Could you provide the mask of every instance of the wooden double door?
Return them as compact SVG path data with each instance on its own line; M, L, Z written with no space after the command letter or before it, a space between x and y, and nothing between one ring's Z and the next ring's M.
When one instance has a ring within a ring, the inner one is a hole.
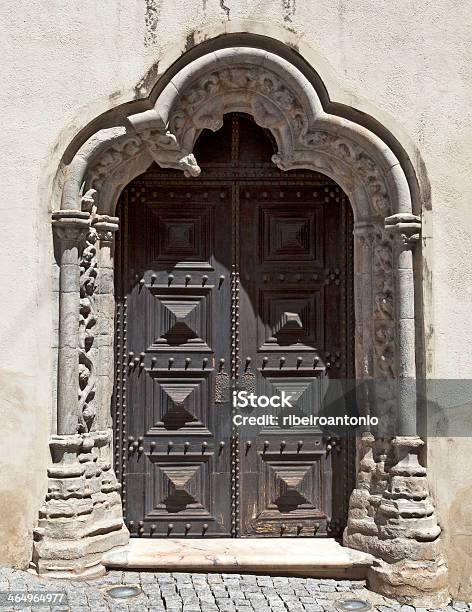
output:
M117 383L115 391L116 461L122 482L125 516L133 537L339 536L344 525L353 472L351 439L330 436L318 426L299 424L302 417L324 413L325 381L349 377L352 365L351 224L350 206L339 187L324 176L309 172L282 173L269 161L275 147L267 134L244 116L230 115L219 133L202 133L196 152L203 169L201 178L187 178L154 166L128 186L120 203L121 228L117 248ZM240 400L252 393L259 398L289 398L282 407L268 407L234 406L234 392L241 392ZM263 417L255 426L245 417Z

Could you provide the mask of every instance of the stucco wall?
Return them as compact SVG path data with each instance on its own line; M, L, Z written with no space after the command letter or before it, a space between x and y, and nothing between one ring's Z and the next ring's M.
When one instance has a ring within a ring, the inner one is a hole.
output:
M472 324L472 259L470 252L472 225L472 120L469 102L472 94L472 57L470 8L454 0L406 0L402 2L359 0L263 0L122 0L98 2L94 0L32 0L0 6L1 62L5 72L0 90L3 128L0 143L0 174L2 179L0 259L1 263L0 372L0 421L3 429L0 450L0 563L26 567L31 553L31 533L45 488L48 432L53 401L51 344L53 336L50 211L58 205L53 181L66 146L92 119L112 107L148 93L145 84L150 82L194 43L227 32L247 31L270 36L294 46L316 68L333 100L365 111L386 126L409 153L423 180L417 149L425 163L431 188L432 213L425 216L426 277L432 277L432 302L429 283L425 283L427 372L429 377L472 377ZM464 597L472 597L472 526L466 512L472 505L472 472L466 466L472 447L468 439L430 441L428 452L432 485L445 535L453 587Z

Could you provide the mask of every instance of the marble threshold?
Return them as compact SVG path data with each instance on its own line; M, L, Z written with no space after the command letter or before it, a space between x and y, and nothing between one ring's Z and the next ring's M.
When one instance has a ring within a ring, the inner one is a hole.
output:
M241 538L235 539L225 538L217 539L163 538L159 539L133 538L128 545L114 548L103 555L102 562L108 569L147 569L156 571L187 572L260 573L312 577L365 579L369 568L375 559L372 555L343 546L333 539L283 538Z

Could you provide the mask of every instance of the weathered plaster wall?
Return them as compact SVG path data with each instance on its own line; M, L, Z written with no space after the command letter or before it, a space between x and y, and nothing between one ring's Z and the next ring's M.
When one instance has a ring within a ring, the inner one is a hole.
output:
M144 76L160 74L191 45L225 32L249 31L273 37L296 47L320 74L333 100L364 110L386 126L399 140L419 167L417 148L427 168L431 189L432 213L425 216L426 268L432 279L433 302L427 290L427 371L429 377L472 377L472 260L470 253L472 226L472 119L469 101L472 93L472 46L470 42L471 17L467 3L450 0L406 0L400 4L386 0L304 0L119 0L112 2L61 0L33 0L0 6L2 66L6 69L1 88L2 137L0 141L0 173L2 179L0 259L1 263L0 372L0 417L2 425L0 452L0 563L27 566L31 550L31 532L45 487L46 449L53 397L51 346L53 336L50 210L58 205L54 179L63 152L75 135L95 117L119 104L147 94ZM464 597L472 597L472 528L469 510L472 504L472 471L466 466L472 447L468 440L441 439L429 443L428 460L433 472L432 483L445 533L453 586Z

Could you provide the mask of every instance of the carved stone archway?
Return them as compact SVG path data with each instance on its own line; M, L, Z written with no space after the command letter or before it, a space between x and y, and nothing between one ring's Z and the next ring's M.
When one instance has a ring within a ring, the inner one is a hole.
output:
M371 553L378 559L370 574L371 588L423 605L446 601L446 570L439 551L439 530L428 490L425 468L418 462L418 450L423 442L416 436L415 347L414 273L411 254L421 232L420 217L413 215L410 189L401 165L389 147L373 133L351 121L326 113L312 84L295 66L273 53L250 47L232 47L209 53L183 67L164 87L152 108L128 115L120 124L101 128L78 150L66 170L61 209L52 214L60 268L57 429L50 441L52 463L49 472L49 490L35 534L34 565L41 574L93 576L103 571L100 554L114 546L126 544L129 536L122 520L120 495L113 468L110 403L115 373L113 361L114 323L113 275L113 236L120 221L113 215L118 197L125 185L156 161L160 166L180 169L189 177L201 173L192 149L203 128L220 129L225 112L248 112L259 125L271 131L279 148L272 161L283 170L303 168L325 173L340 185L354 206L355 236L356 378L395 380L399 393L383 400L397 402L398 434L393 440L376 440L367 433L360 444L358 484L351 497L345 544ZM120 394L120 377L127 374L119 363L114 393Z

